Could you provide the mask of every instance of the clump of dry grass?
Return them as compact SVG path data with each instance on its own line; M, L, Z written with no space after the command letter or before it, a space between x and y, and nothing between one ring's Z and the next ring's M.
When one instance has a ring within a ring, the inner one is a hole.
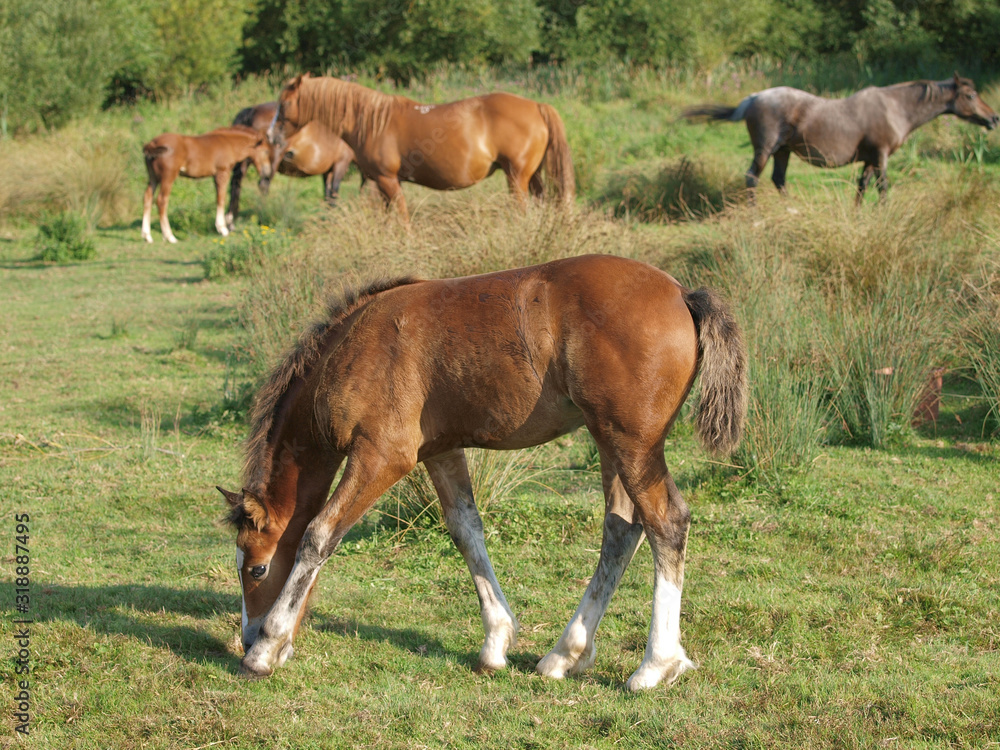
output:
M457 277L523 266L589 253L612 253L632 258L643 252L639 237L622 225L593 212L579 212L532 201L523 207L507 195L474 194L460 201L443 199L432 209L414 210L410 226L402 224L395 212L387 212L378 199L353 201L309 225L296 243L295 253L267 259L251 276L251 284L240 305L240 318L242 331L241 358L250 365L254 377L262 375L294 339L294 335L321 312L327 297L379 277L413 275L428 278Z
M598 204L611 205L615 216L632 218L644 221L672 221L702 218L719 213L742 197L745 191L744 179L733 177L731 168L723 162L710 156L702 156L696 161L685 156L650 169L647 165L625 168L611 174L597 200Z
M8 142L0 152L0 215L20 215L35 218L45 213L72 212L83 216L90 226L127 220L134 213L137 197L130 176L135 174L132 134L109 128L77 125L59 131Z
M1000 432L1000 259L993 264L993 268L984 271L981 279L970 283L966 301L960 308L961 314L960 326L965 350L990 408L989 412L996 432Z
M527 449L507 451L477 450L469 449L466 453L474 499L481 514L488 514L493 503L513 494L517 489L526 484L540 484L540 478L550 469L538 465L535 459L536 449ZM396 484L380 502L379 508L388 525L393 525L398 536L403 536L417 528L435 528L445 532L446 528L435 489L425 468L420 464Z

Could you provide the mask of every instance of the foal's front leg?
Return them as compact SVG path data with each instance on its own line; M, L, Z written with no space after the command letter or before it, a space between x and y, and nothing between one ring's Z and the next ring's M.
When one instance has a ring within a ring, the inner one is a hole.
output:
M225 210L226 185L229 181L231 170L225 170L215 173L215 181L217 196L217 210L215 224L217 231L223 236L227 236L229 232L226 219Z
M478 670L493 671L506 667L506 652L516 641L518 624L500 588L485 547L482 522L475 503L464 451L458 450L424 462L442 504L446 524L453 541L468 565L481 605L481 613L486 636L480 655Z
M268 676L291 655L293 638L304 613L309 594L321 568L347 532L371 507L379 496L413 467L415 462L403 455L387 456L373 445L366 445L350 455L344 473L331 498L308 526L299 546L293 567L277 599L264 619L253 643L241 662L241 673L255 677Z

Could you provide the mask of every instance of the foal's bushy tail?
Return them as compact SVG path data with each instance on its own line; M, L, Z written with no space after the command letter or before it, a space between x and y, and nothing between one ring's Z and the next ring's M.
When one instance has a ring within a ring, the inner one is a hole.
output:
M544 103L538 103L539 111L549 131L549 138L544 161L546 172L555 185L557 194L565 203L571 203L575 195L575 176L570 149L567 141L563 122L557 111L549 105Z
M700 441L709 452L719 455L727 455L735 449L742 436L748 403L747 358L742 334L726 304L711 290L702 288L695 291L684 290L684 299L694 319L699 338L701 390L695 423L695 431Z

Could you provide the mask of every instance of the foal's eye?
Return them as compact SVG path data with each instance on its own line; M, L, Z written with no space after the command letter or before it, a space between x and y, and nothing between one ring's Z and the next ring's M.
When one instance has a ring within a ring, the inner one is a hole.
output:
M250 572L251 576L256 580L258 580L262 578L266 572L267 568L266 565L257 565L252 568Z

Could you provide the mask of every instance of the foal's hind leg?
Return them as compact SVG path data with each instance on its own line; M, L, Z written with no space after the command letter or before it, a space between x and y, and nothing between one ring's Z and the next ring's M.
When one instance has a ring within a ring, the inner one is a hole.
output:
M162 235L166 241L173 244L177 243L177 239L172 232L168 218L168 210L169 198L173 183L173 179L166 179L161 182L159 195L157 197L157 203Z
M694 667L680 643L680 614L686 544L691 515L667 469L660 444L656 450L640 458L629 467L627 461L621 472L624 486L638 507L654 558L654 595L650 630L643 661L627 682L627 687L634 691L653 687L663 680L670 684L685 671Z
M446 524L453 541L468 565L481 605L481 612L486 638L481 649L478 670L493 671L506 667L506 652L516 641L518 624L503 594L486 551L482 523L474 499L464 452L459 450L424 462L441 501Z
M153 241L151 233L151 214L153 195L158 183L154 175L150 174L149 182L144 194L142 225L141 235L142 239L150 243Z
M594 642L596 630L627 566L643 538L643 530L637 515L635 506L626 493L611 460L601 451L602 480L606 501L602 546L597 569L590 581L579 606L552 650L537 664L536 671L543 675L556 678L584 671L592 666L596 657Z

